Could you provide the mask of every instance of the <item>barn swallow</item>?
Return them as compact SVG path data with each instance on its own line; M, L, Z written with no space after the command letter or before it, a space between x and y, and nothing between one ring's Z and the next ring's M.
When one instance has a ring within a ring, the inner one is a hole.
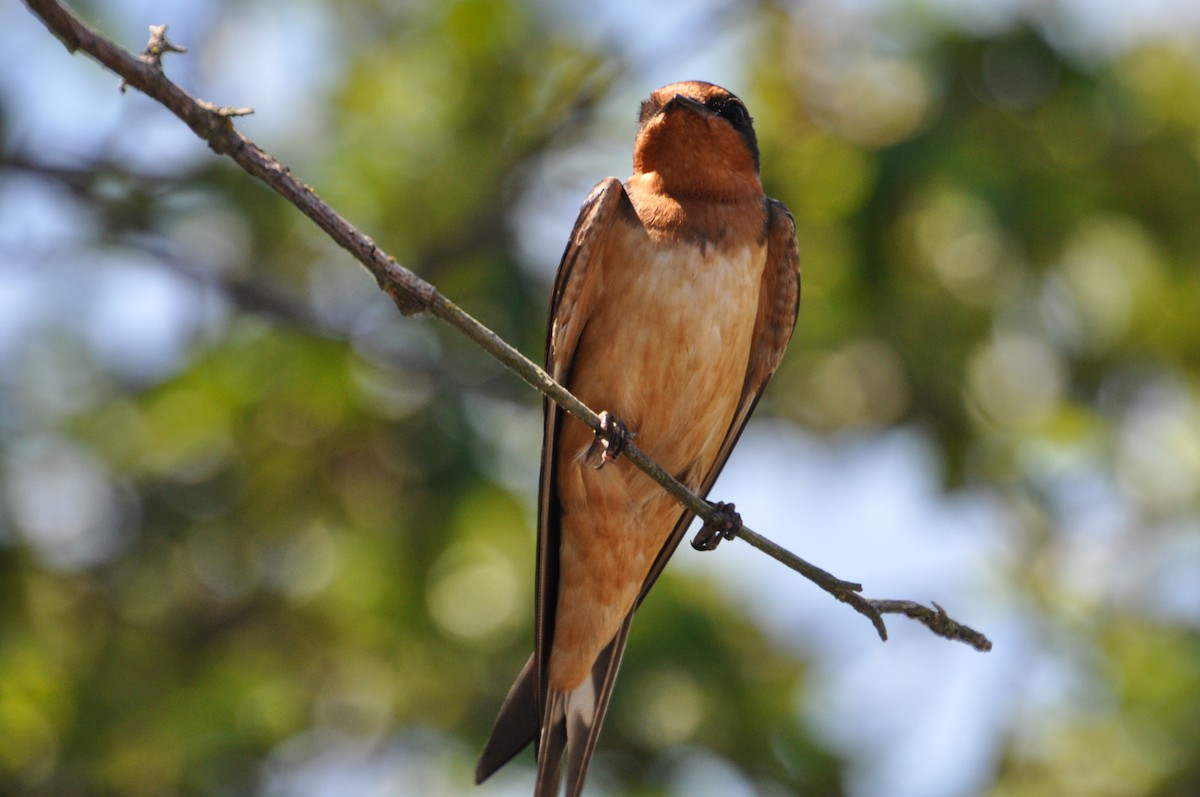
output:
M554 282L547 334L547 371L589 406L613 413L645 452L699 495L707 495L785 350L796 321L800 289L799 260L794 220L783 204L764 195L759 175L759 152L751 118L738 96L705 82L679 82L657 89L641 104L632 175L624 184L610 177L593 188L578 216ZM559 793L563 760L567 762L567 795L580 796L635 613L694 518L658 485L624 459L596 456L596 437L587 426L546 399L539 493L535 651L506 698L477 766L475 782L480 783L532 741L537 751L536 797L554 797Z

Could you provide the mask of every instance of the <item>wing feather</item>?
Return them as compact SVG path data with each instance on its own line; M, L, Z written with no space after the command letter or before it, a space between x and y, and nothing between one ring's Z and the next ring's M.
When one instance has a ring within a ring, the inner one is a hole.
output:
M550 399L544 399L544 428L539 495L535 652L513 686L500 711L478 763L475 778L479 784L531 742L540 747L544 737L554 746L565 742L565 737L543 729L542 717L548 708L545 669L552 640L557 591L560 535L554 479L556 438L563 413ZM594 269L588 268L603 247L604 234L622 207L632 207L619 180L610 177L594 187L581 208L559 266L552 291L546 341L546 369L558 382L565 383L569 378L576 344L587 323L587 293L595 289ZM539 780L556 779L560 760L541 767ZM621 634L608 651L616 654L614 665L609 669L605 656L605 669L614 671L625 641ZM599 684L601 709L608 699L604 683ZM594 747L595 723L587 744ZM607 690L611 690L611 676L607 678ZM571 769L581 769L577 761Z
M607 178L592 190L581 209L556 275L547 324L546 369L561 385L569 382L576 346L588 321L587 310L594 305L588 295L598 289L597 268L590 267L601 255L606 233L623 206L632 207L618 178ZM548 397L544 402L544 428L539 487L535 656L534 675L537 686L538 713L541 717L546 693L546 669L553 636L554 613L557 602L560 536L557 489L555 484L557 436L564 412Z

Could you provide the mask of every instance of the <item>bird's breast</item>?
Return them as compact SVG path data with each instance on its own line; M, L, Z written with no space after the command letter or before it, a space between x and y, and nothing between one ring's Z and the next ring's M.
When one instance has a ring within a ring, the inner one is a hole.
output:
M587 382L606 395L593 397L596 407L610 409L638 434L637 443L665 467L678 474L707 468L719 448L741 395L755 321L766 254L764 246L751 239L739 244L727 239L717 246L693 241L655 241L644 231L626 228L603 259L603 300L587 329Z

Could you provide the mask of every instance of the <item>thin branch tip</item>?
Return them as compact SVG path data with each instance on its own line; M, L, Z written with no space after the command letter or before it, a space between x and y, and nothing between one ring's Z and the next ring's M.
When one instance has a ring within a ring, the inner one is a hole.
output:
M175 53L184 54L188 52L188 47L177 45L167 39L166 35L168 28L167 23L162 24L149 26L150 38L141 55L142 59L161 70L162 64L162 57L167 53Z
M932 609L914 601L873 599L869 602L881 613L902 614L923 624L934 634L950 640L962 642L981 652L989 652L992 648L992 642L988 637L972 628L953 619L938 603L931 601Z
M186 54L189 48L172 43L166 36L168 25L164 23L159 25L149 25L149 31L150 35L147 43L138 58L161 74L163 73L162 59L165 54L170 53ZM119 91L124 95L129 85L128 77L123 77L119 86Z

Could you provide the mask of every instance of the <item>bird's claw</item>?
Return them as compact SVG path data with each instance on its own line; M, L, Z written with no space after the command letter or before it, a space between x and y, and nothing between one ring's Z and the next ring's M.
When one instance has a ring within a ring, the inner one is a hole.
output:
M710 520L705 523L691 542L692 547L697 550L711 551L715 549L723 539L733 539L743 524L740 515L736 510L734 504L722 502L712 502L713 513Z
M633 435L627 428L623 422L607 411L599 413L600 425L600 430L596 433L595 438L585 455L585 462L597 469L602 468L608 461L616 459L629 443Z

